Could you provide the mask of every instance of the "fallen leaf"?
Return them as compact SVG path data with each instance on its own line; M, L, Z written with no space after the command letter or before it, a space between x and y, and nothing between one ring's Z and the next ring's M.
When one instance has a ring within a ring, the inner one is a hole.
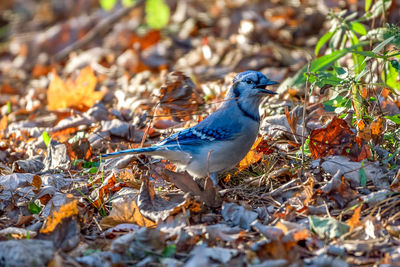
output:
M104 204L104 200L112 193L116 192L120 190L124 187L128 187L128 184L123 182L117 182L116 177L114 173L113 173L107 177L103 182L100 188L96 189L93 193L97 196L96 198L92 203L92 205L98 209L102 208ZM93 183L88 184L88 187L91 187L96 181L91 182Z
M354 138L354 135L347 124L347 122L341 119L335 117L326 127L319 129L313 130L311 133L309 146L313 159L317 159L329 155L341 155L346 154L346 149L349 148Z
M3 131L7 128L8 124L8 119L7 115L5 115L1 118L0 123L0 131Z
M360 225L360 222L361 210L363 206L364 205L359 205L354 211L353 215L352 216L346 223L350 228L350 232L356 227Z
M93 71L90 66L88 66L80 71L80 73L76 80L74 81L70 79L65 82L58 76L55 70L53 70L53 77L48 88L47 93L48 108L51 110L54 110L66 108L74 108L85 111L89 108L93 106L95 102L101 100L105 92L95 91L95 87L97 82L97 79Z
M349 226L333 218L329 217L330 218L325 218L314 216L310 216L309 218L310 228L313 232L317 234L320 238L328 238L330 239L341 236L348 232L349 232L350 228Z
M113 202L111 211L109 215L105 217L100 221L100 225L105 228L115 227L116 226L123 223L131 223L136 224L143 227L154 227L156 224L152 221L144 217L141 213L136 203L136 198L123 196L120 201L115 201Z
M170 116L178 121L189 120L191 117L199 108L204 102L202 93L196 86L192 80L182 72L173 72L168 74L167 79L165 83L160 89L160 95L159 99L160 103L160 108L159 112L164 116Z
M78 209L77 207L78 201L75 199L61 206L58 210L54 210L50 216L48 217L41 230L40 229L40 233L49 233L53 231L56 227L59 224L65 219L73 216L78 215Z
M263 154L262 152L258 152L257 149L257 148L261 143L263 140L263 138L262 137L258 137L258 138L255 142L250 150L244 158L240 161L239 166L239 171L243 170L247 168L253 164L257 162L262 158Z

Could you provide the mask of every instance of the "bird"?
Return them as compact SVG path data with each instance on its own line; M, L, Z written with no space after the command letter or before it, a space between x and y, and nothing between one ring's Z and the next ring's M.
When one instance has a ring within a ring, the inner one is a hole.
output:
M259 107L265 96L277 94L276 92L266 89L267 86L279 84L271 80L261 72L249 70L240 73L235 76L232 84L219 108L196 125L178 132L151 146L147 147L124 150L102 155L101 158L105 158L118 157L131 154L140 154L149 155L155 158L160 158L168 160L176 165L178 170L186 170L193 178L210 177L215 187L218 186L218 174L232 169L244 158L257 138L260 126L260 118Z

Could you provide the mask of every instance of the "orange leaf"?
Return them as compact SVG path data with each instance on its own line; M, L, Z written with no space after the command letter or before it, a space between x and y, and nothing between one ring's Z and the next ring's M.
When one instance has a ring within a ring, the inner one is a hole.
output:
M53 70L53 77L48 89L47 93L48 107L50 110L54 110L66 108L76 108L79 110L86 110L95 104L95 102L101 100L104 95L104 92L95 91L95 87L97 82L97 79L93 71L89 65L88 67L82 69L79 75L75 81L73 81L70 79L65 82L58 76L55 70Z
M92 203L93 206L99 209L103 206L104 200L107 197L112 193L120 190L124 187L128 187L128 184L123 182L119 183L117 183L115 175L113 173L105 179L102 185L98 190L98 198L94 201ZM88 186L92 186L90 183Z
M6 115L2 117L0 121L0 131L3 131L7 128L8 124L8 119L7 115Z
M356 227L360 225L360 221L361 211L363 205L361 205L355 209L353 214L352 217L345 223L350 227L350 231L351 231Z
M347 149L351 144L354 139L354 135L345 121L336 117L324 128L318 129L312 131L310 137L310 141L309 146L313 159L317 159L329 155L338 155L345 154Z
M68 203L61 206L60 207L58 211L53 211L53 212L47 219L44 225L40 231L42 233L49 233L53 231L56 227L56 226L62 222L62 220L67 218L78 214L78 210L77 205L78 201L76 199Z
M384 120L382 118L378 118L378 119L372 122L371 125L371 131L372 135L379 135L383 132L384 124Z
M255 142L250 150L245 157L245 158L242 159L239 164L239 170L242 170L247 168L254 163L258 162L261 158L262 158L263 154L262 152L257 152L257 147L261 142L263 140L262 137L259 137Z

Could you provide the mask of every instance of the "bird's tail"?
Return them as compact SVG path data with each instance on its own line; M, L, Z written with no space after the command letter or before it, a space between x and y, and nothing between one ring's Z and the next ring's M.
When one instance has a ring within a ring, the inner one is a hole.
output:
M132 149L129 149L115 152L107 154L102 155L98 158L112 158L124 156L131 154L145 154L150 153L157 150L158 149L157 146L152 146L148 147Z

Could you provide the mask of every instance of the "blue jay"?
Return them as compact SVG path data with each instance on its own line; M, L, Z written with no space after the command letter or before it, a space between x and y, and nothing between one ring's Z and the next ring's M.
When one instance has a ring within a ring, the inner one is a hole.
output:
M103 155L102 158L123 156L129 154L143 154L166 159L177 165L178 169L185 170L194 177L205 177L209 176L214 184L217 185L218 179L218 173L232 169L242 160L251 148L257 137L260 125L259 105L264 97L269 94L277 94L264 88L278 83L270 80L262 73L255 71L246 71L236 75L233 80L233 84L229 90L222 105L213 113L196 125L192 127L176 133L156 144L152 146L148 147L125 150Z

